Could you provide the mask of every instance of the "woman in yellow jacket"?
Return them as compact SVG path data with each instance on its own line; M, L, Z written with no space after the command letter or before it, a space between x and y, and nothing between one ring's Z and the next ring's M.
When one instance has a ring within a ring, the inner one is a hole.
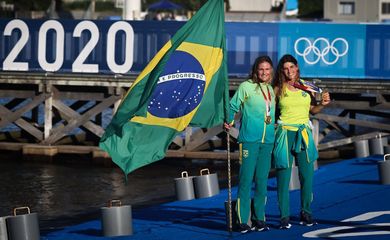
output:
M276 134L274 156L277 177L278 199L279 207L281 214L281 229L287 229L291 227L289 220L289 184L291 176L291 169L294 158L298 165L299 175L301 186L301 204L300 223L307 226L313 226L315 223L312 217L311 204L313 198L312 193L312 186L314 169L313 164L318 158L318 153L313 140L309 113L315 114L321 111L323 107L330 103L330 98L329 93L322 93L322 99L319 105L314 104L312 92L305 90L300 87L304 81L300 77L300 73L297 60L291 55L284 55L278 63L277 74L274 85L274 89L280 112Z

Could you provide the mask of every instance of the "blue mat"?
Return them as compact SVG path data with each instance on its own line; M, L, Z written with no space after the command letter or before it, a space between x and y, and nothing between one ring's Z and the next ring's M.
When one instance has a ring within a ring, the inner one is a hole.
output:
M120 239L200 239L298 239L310 238L329 239L360 239L364 240L375 239L390 239L390 185L380 185L378 178L377 162L383 159L383 156L374 156L372 157L347 160L321 167L315 172L313 214L319 224L312 227L299 226L298 221L298 216L300 209L300 190L290 192L292 223L292 228L288 230L279 230L279 212L277 207L276 182L274 178L269 180L268 187L268 201L266 211L267 222L270 226L270 230L265 232L254 232L243 234L237 232L229 233L227 229L224 203L227 199L227 190L223 190L215 197L185 201L178 201L133 211L133 228L134 232L133 236L110 238L102 237L100 219L69 227L62 230L49 233L40 239L62 240ZM233 199L235 199L237 189L233 187Z

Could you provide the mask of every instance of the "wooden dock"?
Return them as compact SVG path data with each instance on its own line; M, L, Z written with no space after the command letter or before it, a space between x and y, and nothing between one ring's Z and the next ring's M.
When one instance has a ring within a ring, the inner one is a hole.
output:
M3 102L0 106L0 150L20 151L26 155L39 155L52 156L63 153L90 154L94 158L109 157L97 147L99 139L104 133L104 119L112 117L122 98L135 79L135 76L108 75L81 75L45 74L39 73L33 74L0 72L0 98ZM352 143L357 140L374 138L379 135L384 136L390 135L390 81L382 80L372 80L366 81L347 79L327 79L322 81L316 80L317 84L331 93L333 100L329 107L341 110L338 115L331 115L322 113L315 115L312 119L315 126L319 129L319 122L323 122L327 125L321 132L317 131L315 136L320 152ZM208 129L188 128L179 136L175 138L168 152L166 157L218 159L226 158L226 143L226 136L221 126ZM332 131L337 131L345 137L339 140L324 142L324 138ZM238 78L229 78L229 87L232 94L244 79ZM359 136L354 133L357 126L370 127L373 132ZM362 115L380 117L381 121L357 119L357 115ZM234 151L238 130L233 128L230 133ZM233 151L232 158L238 160L238 154Z

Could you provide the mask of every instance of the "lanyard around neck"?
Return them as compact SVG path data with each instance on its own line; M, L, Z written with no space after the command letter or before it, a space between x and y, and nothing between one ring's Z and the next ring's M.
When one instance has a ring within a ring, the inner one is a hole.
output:
M270 116L271 109L270 105L271 106L272 97L269 89L267 85L266 86L268 93L268 99L267 96L263 90L262 86L261 85L260 83L260 88L264 98L266 107L266 115L269 116Z

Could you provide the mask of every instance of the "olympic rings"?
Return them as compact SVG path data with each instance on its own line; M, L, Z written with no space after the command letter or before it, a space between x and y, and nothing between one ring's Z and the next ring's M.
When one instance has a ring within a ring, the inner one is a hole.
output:
M294 48L295 52L300 56L304 58L305 62L311 65L316 64L321 59L325 64L330 65L334 64L343 56L347 54L349 47L348 42L343 38L336 38L330 43L328 39L321 37L317 38L313 43L309 39L305 37L301 37L295 41ZM344 51L337 49L335 45L338 41L342 42L345 46ZM298 44L302 42L305 43L306 48L302 52L298 50ZM329 61L325 58L329 53L335 56L334 60ZM310 60L306 57L312 52L316 56L314 60ZM326 45L321 52L320 48L320 44L322 41Z

